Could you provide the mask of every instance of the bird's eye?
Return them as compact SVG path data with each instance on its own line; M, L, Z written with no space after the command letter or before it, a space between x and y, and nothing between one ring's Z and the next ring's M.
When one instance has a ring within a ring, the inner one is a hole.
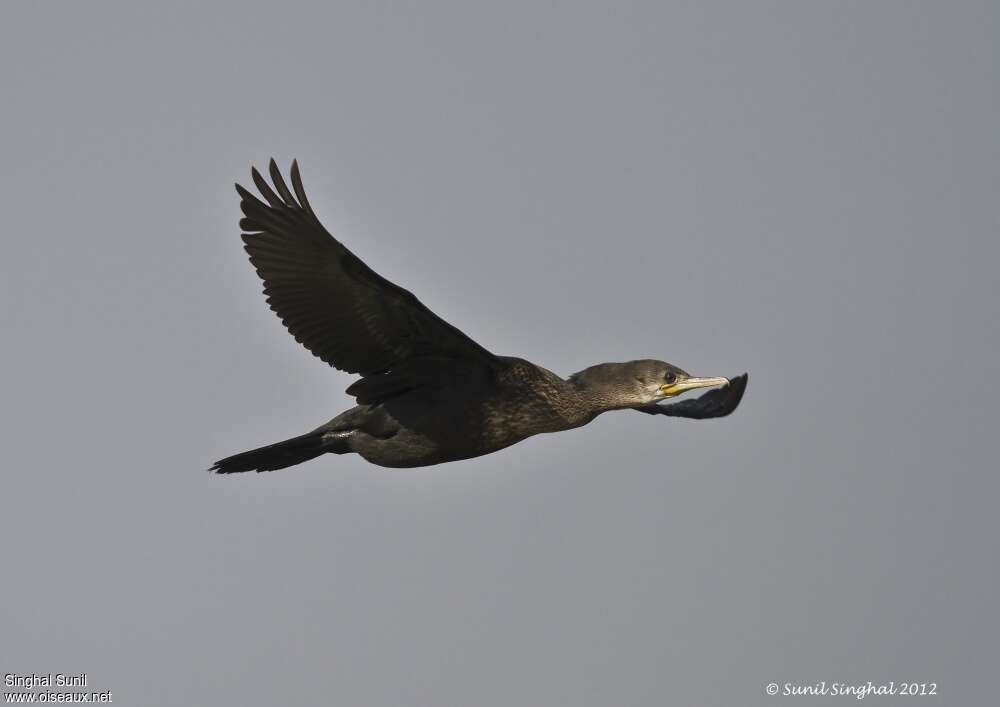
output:
M673 373L668 372L664 378L666 384L670 385L674 384L677 380L677 375Z

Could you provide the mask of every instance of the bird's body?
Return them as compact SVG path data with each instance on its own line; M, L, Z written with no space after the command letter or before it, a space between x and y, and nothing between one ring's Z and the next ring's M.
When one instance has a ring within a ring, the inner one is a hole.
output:
M237 184L246 218L241 221L247 250L264 283L269 302L298 341L328 363L363 376L346 390L359 404L307 434L217 461L212 469L221 473L285 468L326 453L355 453L384 468L425 466L489 454L540 433L556 432L583 426L605 411L630 408L653 414L700 418L725 416L739 404L747 380L745 375L731 381L723 378L694 378L668 363L648 359L617 364L598 364L565 379L524 359L494 355L428 310L411 294L374 273L322 228L305 196L295 163L292 167L293 197L272 159L270 171L277 195L254 169L252 177L269 204L265 204ZM690 389L723 385L696 399L666 406L655 403Z
M566 430L589 422L597 413L591 409L581 391L551 372L521 359L502 357L492 374L476 369L456 372L438 387L420 386L375 404L359 405L346 411L319 429L329 438L331 447L346 447L372 463L388 467L409 467L430 465L488 454L540 433Z

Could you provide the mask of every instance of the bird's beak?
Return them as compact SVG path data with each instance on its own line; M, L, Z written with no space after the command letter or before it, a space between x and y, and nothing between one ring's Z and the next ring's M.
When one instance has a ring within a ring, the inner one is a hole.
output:
M688 377L677 381L672 384L664 385L660 386L660 393L666 397L673 397L690 390L723 385L728 385L730 381L724 377Z

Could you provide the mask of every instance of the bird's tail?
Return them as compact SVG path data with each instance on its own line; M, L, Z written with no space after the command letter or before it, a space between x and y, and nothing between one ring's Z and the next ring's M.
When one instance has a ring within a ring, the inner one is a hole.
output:
M324 438L324 431L317 430L306 434L259 448L234 455L215 462L209 471L224 474L251 471L271 471L296 465L314 458L334 449L330 447L328 440Z

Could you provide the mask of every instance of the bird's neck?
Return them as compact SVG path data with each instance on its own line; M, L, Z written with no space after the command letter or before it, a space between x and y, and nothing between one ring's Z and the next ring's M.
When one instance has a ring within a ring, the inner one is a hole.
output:
M624 395L621 387L601 381L597 382L582 380L571 380L570 383L580 404L591 412L592 417L608 411L626 409L638 404L631 395Z

